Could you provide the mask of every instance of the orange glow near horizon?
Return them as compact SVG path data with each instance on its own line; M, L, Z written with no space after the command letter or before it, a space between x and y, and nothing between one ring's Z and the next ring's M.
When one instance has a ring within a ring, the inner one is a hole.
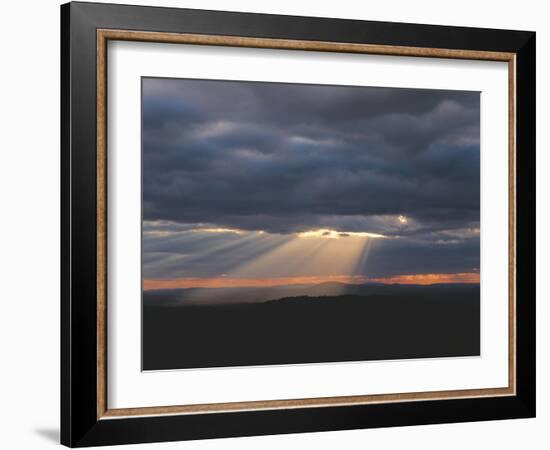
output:
M374 278L369 281L384 283L385 284L408 284L427 285L445 283L469 283L480 284L480 276L479 272L473 272L471 273L439 274L424 274L402 275L380 278Z
M235 278L231 277L199 278L181 278L165 280L144 279L143 284L143 290L190 288L216 288L239 287L267 287L271 286L316 284L330 282L353 284L372 282L387 284L409 284L426 285L442 283L470 283L479 284L480 276L478 272L470 273L440 274L412 274L378 278L372 278L365 276L343 275L286 277L270 278Z

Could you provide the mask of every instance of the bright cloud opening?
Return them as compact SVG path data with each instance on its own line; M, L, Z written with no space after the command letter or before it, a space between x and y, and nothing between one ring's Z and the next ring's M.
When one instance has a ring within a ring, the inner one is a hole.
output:
M348 237L355 237L378 238L383 238L387 237L381 234L365 232L356 232L338 231L330 229L319 229L317 230L309 230L298 234L298 237L303 238L319 238L336 239Z

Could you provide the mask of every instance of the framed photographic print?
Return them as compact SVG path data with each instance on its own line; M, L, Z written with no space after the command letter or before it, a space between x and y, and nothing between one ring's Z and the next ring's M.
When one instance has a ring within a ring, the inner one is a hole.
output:
M535 33L531 32L70 2L61 7L62 106L62 346L62 444L84 446L532 417L535 413Z

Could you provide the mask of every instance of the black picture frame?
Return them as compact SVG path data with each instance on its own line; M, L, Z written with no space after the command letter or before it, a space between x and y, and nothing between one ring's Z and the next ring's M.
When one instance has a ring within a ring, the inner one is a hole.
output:
M257 14L72 2L61 6L61 443L71 447L305 432L535 417L535 48L536 35L532 32ZM515 116L516 202L516 334L515 395L487 397L279 409L111 418L98 417L98 374L97 233L97 108L96 58L98 29L129 30L327 42L514 53L516 57L516 112Z

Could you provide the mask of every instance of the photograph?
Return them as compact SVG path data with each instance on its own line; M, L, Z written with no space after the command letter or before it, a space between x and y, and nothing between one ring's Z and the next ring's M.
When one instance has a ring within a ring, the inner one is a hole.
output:
M142 370L170 370L195 368L438 358L480 357L480 92L474 91L286 83L257 81L142 77Z
M5 73L23 80L21 87L4 82L16 102L5 110L24 119L4 153L25 160L23 172L7 163L9 195L25 214L8 214L5 222L26 232L4 234L15 248L10 262L24 271L19 279L8 276L9 300L25 310L7 333L10 344L20 333L28 334L27 351L13 347L24 370L13 372L18 380L54 363L26 397L40 398L37 388L55 383L43 412L21 400L21 389L14 389L5 411L34 427L35 441L26 439L19 425L12 427L11 440L40 449L39 439L72 447L166 443L206 440L233 448L281 448L281 439L291 447L357 447L418 448L466 447L486 441L507 450L537 439L545 428L538 409L547 392L536 387L539 367L537 313L537 269L544 274L544 232L537 237L536 178L537 155L537 46L549 44L540 33L543 14L532 14L533 8L476 8L438 9L433 1L408 7L332 3L323 10L282 1L272 5L246 2L231 7L195 2L160 2L153 6L146 0L136 5L71 1L56 8L57 18L46 15L46 3L29 16L36 29L23 35L24 48L8 39L23 67ZM37 240L58 246L59 264L51 263L52 249L31 267ZM43 302L43 291L48 282L59 285L59 308ZM59 69L36 80L37 64L59 57ZM34 116L47 119L29 122L40 94L48 97L46 112ZM60 158L43 151L49 133L59 140ZM52 207L51 193L40 177L57 184L59 208ZM17 298L34 286L35 309ZM43 45L48 37L56 42L51 59ZM17 183L26 185L27 200L17 199ZM45 326L56 327L55 342L43 331ZM40 358L27 358L29 348L40 348ZM59 228L58 240L52 238L51 228ZM59 348L57 357L45 347Z

